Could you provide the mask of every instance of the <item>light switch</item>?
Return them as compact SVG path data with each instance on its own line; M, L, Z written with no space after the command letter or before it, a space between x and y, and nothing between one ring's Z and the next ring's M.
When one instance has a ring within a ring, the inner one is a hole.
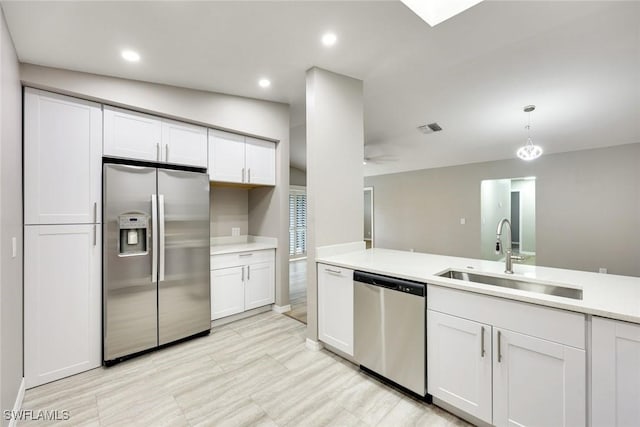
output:
M602 274L607 274L608 272L607 268L599 268L599 273Z
M465 225L466 223L466 218L460 218L460 223L461 225Z
M12 258L18 257L17 256L17 239L16 237L12 237Z

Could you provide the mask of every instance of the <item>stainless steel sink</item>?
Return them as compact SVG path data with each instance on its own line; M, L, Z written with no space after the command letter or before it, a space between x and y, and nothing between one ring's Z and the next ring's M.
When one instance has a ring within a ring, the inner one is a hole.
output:
M584 299L582 290L573 288L555 285L551 285L520 280L497 277L474 273L452 270L450 270L438 275L441 277L466 281L471 282L520 290L537 293L558 296L580 300Z

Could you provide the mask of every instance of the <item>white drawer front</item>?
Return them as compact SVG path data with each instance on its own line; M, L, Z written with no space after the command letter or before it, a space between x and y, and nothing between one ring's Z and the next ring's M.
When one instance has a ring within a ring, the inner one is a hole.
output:
M490 296L433 285L427 285L427 305L429 309L525 334L578 348L585 349L585 316L578 313Z
M249 265L257 263L267 262L275 260L275 249L267 249L269 250L264 250L215 255L211 256L211 270L238 266Z

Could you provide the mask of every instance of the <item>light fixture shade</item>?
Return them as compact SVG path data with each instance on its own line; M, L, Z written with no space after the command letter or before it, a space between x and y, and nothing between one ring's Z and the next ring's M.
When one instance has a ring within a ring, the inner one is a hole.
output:
M432 27L468 9L481 2L483 0L401 0L405 5Z
M521 147L517 151L517 156L523 160L528 161L536 159L542 155L543 151L541 147L533 144L531 140L532 139L528 139L527 144Z

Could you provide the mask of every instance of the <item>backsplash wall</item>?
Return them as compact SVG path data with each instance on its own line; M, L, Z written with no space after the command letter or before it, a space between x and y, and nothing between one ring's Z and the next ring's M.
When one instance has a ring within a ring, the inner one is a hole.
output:
M211 237L216 237L231 236L231 231L232 227L240 227L240 235L247 235L249 218L248 211L248 189L220 187L212 186L210 189L210 214L211 226L210 233Z

